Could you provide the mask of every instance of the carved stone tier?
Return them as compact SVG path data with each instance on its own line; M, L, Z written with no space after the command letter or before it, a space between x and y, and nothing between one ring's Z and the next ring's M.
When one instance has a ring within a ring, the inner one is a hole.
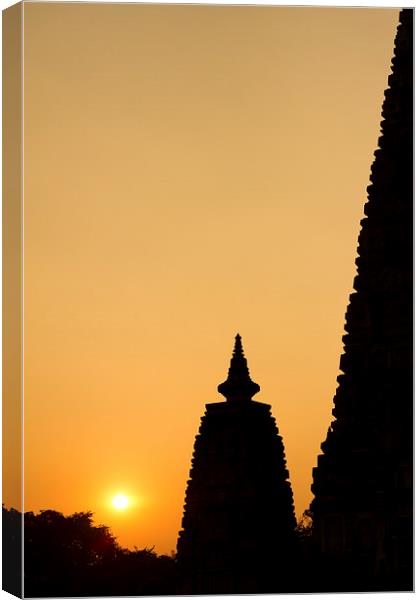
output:
M190 479L187 484L185 508L178 543L178 561L184 577L184 593L253 593L286 591L295 547L295 519L292 493L284 453L284 446L268 404L253 401L245 394L241 401L232 401L232 396L238 400L237 390L256 390L248 384L259 387L250 380L238 335L230 372L227 402L208 404L195 442ZM242 365L242 375L235 380L233 376L239 359ZM226 393L226 386L221 386Z
M321 553L325 576L324 585L335 591L368 590L412 590L412 545L413 391L412 387L413 285L412 259L413 247L413 154L412 150L413 72L412 10L402 10L388 89L383 106L382 134L373 164L367 202L359 240L356 276L346 315L344 346L333 412L336 420L332 422L315 469L312 489L315 497L312 503L314 534Z

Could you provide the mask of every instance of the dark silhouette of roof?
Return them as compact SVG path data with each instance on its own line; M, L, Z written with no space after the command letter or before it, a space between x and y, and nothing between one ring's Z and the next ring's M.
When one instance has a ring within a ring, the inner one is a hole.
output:
M260 388L250 377L239 333L236 339L227 380L217 388L228 400L208 404L195 440L190 476L187 486L183 520L177 547L183 585L180 593L257 593L287 591L292 589L292 573L296 543L293 498L286 462L283 442L268 404L251 400Z
M382 109L381 136L375 154L359 240L356 276L346 315L344 346L333 410L334 420L321 447L323 452L314 471L312 511L315 535L322 553L325 572L324 584L329 584L329 591L353 591L412 590L413 432L413 129L413 9L401 10L389 83Z

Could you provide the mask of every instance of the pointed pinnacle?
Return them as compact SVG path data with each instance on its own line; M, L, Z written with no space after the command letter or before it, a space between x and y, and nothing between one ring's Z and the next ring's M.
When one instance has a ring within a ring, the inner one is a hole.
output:
M227 380L219 385L217 389L221 394L225 396L228 401L250 401L255 394L260 390L260 386L252 381L250 377L246 359L244 355L241 337L238 332L235 338L234 348L229 370Z
M244 354L242 343L242 339L239 333L235 336L235 342L234 347L233 356L238 355L239 355L243 356Z

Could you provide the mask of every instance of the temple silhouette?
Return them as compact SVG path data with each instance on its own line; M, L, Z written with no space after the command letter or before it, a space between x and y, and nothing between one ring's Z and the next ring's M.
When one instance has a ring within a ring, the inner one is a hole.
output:
M208 404L195 444L178 545L178 562L183 580L181 593L345 592L356 591L407 591L413 589L413 184L413 9L401 10L391 73L382 111L381 133L372 168L359 239L356 275L346 314L344 344L331 423L313 474L312 528L305 540L297 535L292 495L282 441L268 405L252 400L260 387L251 380L238 334L227 380L217 388L227 401Z
M259 593L279 591L279 579L285 592L293 585L291 576L296 548L295 529L296 525L292 492L285 459L283 442L268 404L254 401L253 397L261 388L251 380L242 347L241 336L237 334L227 380L217 387L227 401L208 404L195 442L190 479L187 484L185 508L177 550L183 583L182 592L191 594L230 593Z
M315 496L312 504L314 540L320 554L318 570L325 591L412 590L413 584L413 336L413 102L413 10L401 10L394 55L382 112L381 134L372 169L359 240L356 276L346 315L344 345L333 412L335 418L330 427L314 472L312 490Z

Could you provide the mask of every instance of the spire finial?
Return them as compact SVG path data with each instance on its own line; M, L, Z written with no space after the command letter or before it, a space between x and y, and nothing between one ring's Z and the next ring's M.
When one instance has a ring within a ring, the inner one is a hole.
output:
M252 381L250 377L246 358L245 358L240 334L235 335L235 342L229 370L227 380L219 385L217 389L222 395L226 397L227 401L250 401L255 394L260 391L260 386Z

